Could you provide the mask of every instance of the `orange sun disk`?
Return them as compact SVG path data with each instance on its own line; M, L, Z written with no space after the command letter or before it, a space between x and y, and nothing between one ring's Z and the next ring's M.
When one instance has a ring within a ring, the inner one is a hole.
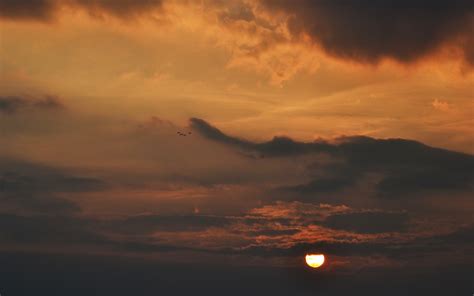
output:
M325 260L325 256L322 254L307 254L305 257L305 258L307 265L313 268L318 268L322 266L324 264Z

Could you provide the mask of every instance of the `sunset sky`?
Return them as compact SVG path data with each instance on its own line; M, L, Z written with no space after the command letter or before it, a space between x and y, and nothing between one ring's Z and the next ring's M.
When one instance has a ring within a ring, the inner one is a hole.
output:
M472 295L474 285L474 0L331 0L0 0L0 295L198 295L349 295L430 295ZM311 270L303 261L308 253L325 254L327 260L321 269Z

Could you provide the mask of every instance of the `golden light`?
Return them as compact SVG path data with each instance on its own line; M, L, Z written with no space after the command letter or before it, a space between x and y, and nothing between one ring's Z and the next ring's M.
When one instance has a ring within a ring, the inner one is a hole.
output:
M325 260L325 256L322 254L307 254L305 258L307 265L313 268L318 268L324 264Z

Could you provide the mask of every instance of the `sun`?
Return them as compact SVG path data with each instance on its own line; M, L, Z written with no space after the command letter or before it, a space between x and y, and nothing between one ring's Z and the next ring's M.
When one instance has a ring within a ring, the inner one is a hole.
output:
M322 266L324 264L325 260L325 256L322 254L307 254L305 257L305 258L307 265L313 268L318 268Z

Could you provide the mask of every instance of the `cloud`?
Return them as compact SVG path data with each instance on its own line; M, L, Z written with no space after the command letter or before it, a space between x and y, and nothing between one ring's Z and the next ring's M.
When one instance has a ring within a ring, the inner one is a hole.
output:
M121 18L131 18L146 12L147 13L154 9L160 8L163 0L120 0L114 1L92 0L24 0L20 1L14 0L0 0L0 17L5 19L24 20L51 21L62 7L81 9L86 11L90 14L95 16L110 15Z
M149 13L150 11L161 7L163 0L126 0L114 1L92 0L71 0L70 2L72 6L76 6L87 11L92 14L109 14L117 17L126 18L133 17L143 13Z
M73 173L63 169L27 161L11 159L0 159L0 163L2 167L0 170L0 176L2 192L71 192L92 191L104 189L106 186L105 182L99 179L86 177L75 176Z
M316 179L304 184L295 185L282 188L287 190L305 194L321 192L321 193L338 191L344 188L349 187L355 184L356 178L355 176L338 176L334 177L324 177Z
M45 214L60 213L70 213L79 212L81 209L77 204L69 200L50 193L49 194L39 193L32 194L30 193L8 193L0 192L0 203L4 211L11 212L41 213Z
M63 104L56 97L52 96L45 96L41 98L29 98L17 96L0 96L0 113L9 114L13 114L26 109L37 109L52 110L64 108Z
M76 218L64 216L24 216L8 214L0 214L0 241L4 242L25 243L89 243L95 243L104 242L104 237L86 228L90 222Z
M0 159L0 203L4 210L17 211L24 211L38 213L57 213L76 212L81 209L73 202L65 198L60 196L60 193L69 192L82 192L99 191L106 188L106 183L99 179L94 178L77 176L66 170L21 160L5 159Z
M464 244L474 246L474 224L470 224L472 225L467 225L460 228L453 232L446 234L439 235L431 237L427 240L429 240L436 244Z
M91 191L103 189L105 186L104 182L98 179L72 176L62 173L30 175L24 175L13 172L4 172L0 177L0 181L2 192L72 192Z
M448 259L455 261L454 254L459 250L472 251L472 226L462 227L447 234L441 235L434 235L426 237L418 237L405 241L382 240L362 241L340 240L333 241L325 240L321 240L314 242L297 242L288 247L283 247L272 245L256 245L238 249L224 249L220 251L234 254L238 253L263 257L295 257L302 256L310 252L320 252L330 256L354 257L363 256L361 257L382 256L403 261L407 255L412 256L432 256L438 252L453 254L453 257ZM440 260L445 260L448 258L440 258Z
M0 0L0 17L8 19L31 20L47 20L51 18L56 8L56 1L48 0L26 0L22 1L10 0Z
M470 190L473 186L474 174L474 159L472 155L431 147L415 141L403 139L377 139L360 136L342 137L333 142L321 140L310 142L298 142L286 137L276 137L266 142L256 143L227 135L202 119L192 118L190 122L192 128L208 139L236 148L256 153L262 157L290 157L302 155L323 154L330 156L334 161L326 165L316 164L307 167L311 170L322 170L323 172L308 183L287 187L282 189L303 193L328 192L336 191L349 187L368 174L377 174L382 178L376 185L376 189L380 197L398 197L409 196L424 191L434 192L439 190L454 191Z
M231 219L221 216L191 215L148 215L143 215L131 216L121 220L114 220L105 223L110 230L128 233L150 233L159 231L168 232L193 231L191 232L201 231L211 227L225 227L231 223Z
M439 49L445 45L450 44L459 47L469 63L474 53L472 45L474 27L474 3L469 0L446 1L440 0L431 1L417 0L413 1L405 0L397 1L387 0L379 1L365 0L356 2L341 0L328 1L324 0L299 0L295 1L269 0L260 0L261 4L271 11L284 12L288 17L288 26L295 38L299 38L302 34L306 34L329 54L340 58L369 63L376 63L385 58L391 58L401 62L408 63L413 62Z
M354 212L352 213L345 213L332 215L328 217L323 221L322 225L329 228L333 229L351 231L359 233L375 233L396 232L405 231L408 225L408 215L404 213L376 212Z
M182 247L174 245L167 245L138 240L112 239L108 233L100 232L100 221L94 219L60 215L37 215L29 216L6 214L0 214L0 242L6 243L25 244L37 246L42 245L46 245L50 248L67 246L73 246L79 244L93 246L110 250L118 250L124 252L137 252L141 253L158 252L168 252L182 250L192 250L193 248ZM204 252L207 250L200 250Z
M318 142L308 143L296 142L289 138L285 137L274 137L271 141L260 143L255 143L227 135L200 118L191 118L190 123L191 127L207 138L218 142L244 149L259 152L261 156L268 156L273 157L298 155L317 152L329 152L332 147L328 144L323 142L319 143Z
M431 103L431 104L434 109L445 112L450 111L452 109L449 103L447 102L436 99Z

